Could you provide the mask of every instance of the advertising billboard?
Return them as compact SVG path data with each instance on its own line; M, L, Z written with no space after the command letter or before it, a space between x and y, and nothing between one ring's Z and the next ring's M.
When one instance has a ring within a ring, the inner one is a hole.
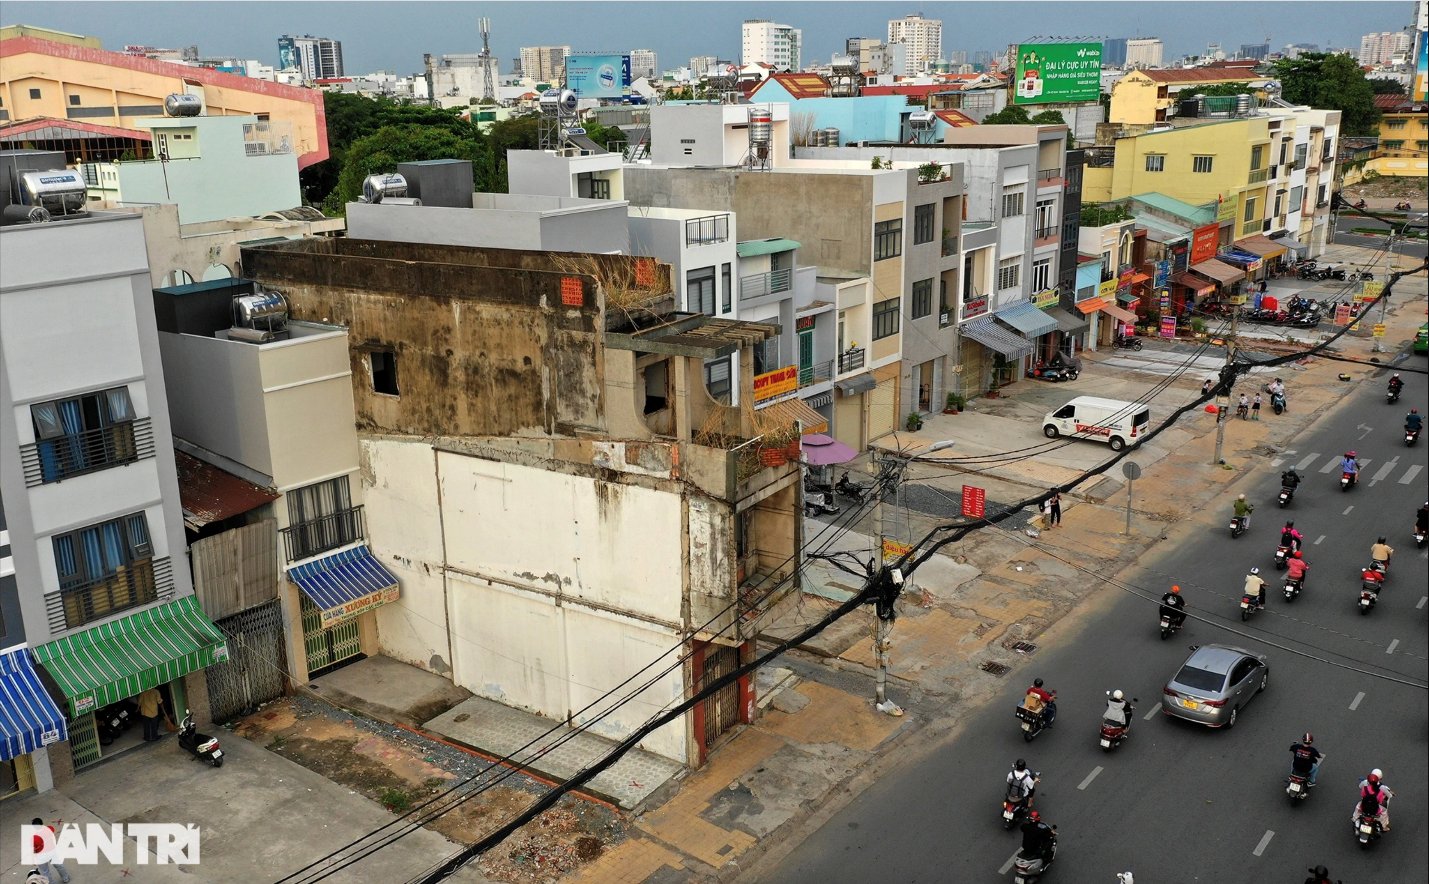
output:
M1429 100L1429 33L1421 28L1416 35L1417 44L1416 59L1412 95L1414 101L1422 101Z
M1198 264L1215 257L1218 248L1219 236L1219 224L1210 224L1194 230L1189 262L1193 265Z
M630 83L630 60L628 55L573 55L566 58L566 87L575 92L581 98L621 98Z
M1027 104L1099 101L1102 43L1082 43L1018 44L1015 71L1015 104Z

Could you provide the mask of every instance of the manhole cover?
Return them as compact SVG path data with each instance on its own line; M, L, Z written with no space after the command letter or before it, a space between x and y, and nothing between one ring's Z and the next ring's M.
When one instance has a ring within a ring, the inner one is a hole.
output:
M1015 652L1028 655L1034 654L1038 647L1036 644L1025 641L1018 641L1008 645L1008 648Z
M1012 670L1010 666L991 661L989 661L981 665L980 669L993 675L999 677L1003 676Z

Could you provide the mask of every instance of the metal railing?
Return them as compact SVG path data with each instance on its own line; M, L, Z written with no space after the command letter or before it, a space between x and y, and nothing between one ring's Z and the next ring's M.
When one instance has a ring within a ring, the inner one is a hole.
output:
M791 287L792 272L789 268L740 277L740 296L742 300L746 300L789 291Z
M1060 226L1050 226L1036 229L1034 236L1037 240L1055 237L1060 233Z
M1040 170L1038 173L1038 180L1042 181L1060 178L1062 177L1062 168L1052 168L1054 169Z
M168 557L133 562L121 568L114 574L64 589L49 597L47 616L52 631L76 628L95 620L111 616L119 612L153 602L172 594L172 569Z
M117 424L20 446L21 464L26 486L32 487L133 462L154 456L155 450L150 420L147 416L127 423Z
M838 360L839 373L843 373L860 369L864 367L866 353L863 348L852 348L839 355Z
M292 525L282 530L287 560L291 562L312 557L327 551L364 539L363 507L361 505Z
M1262 223L1259 219L1250 221L1244 223L1241 228L1242 235L1258 232L1261 229Z
M685 242L686 246L712 244L726 242L729 237L729 216L724 214L688 219L685 223Z
M830 359L807 366L800 366L798 384L802 387L824 382L831 380L833 376L833 364L834 360Z
M1249 173L1248 180L1248 184L1253 184L1262 183L1266 181L1269 175L1269 169L1264 169L1253 170Z

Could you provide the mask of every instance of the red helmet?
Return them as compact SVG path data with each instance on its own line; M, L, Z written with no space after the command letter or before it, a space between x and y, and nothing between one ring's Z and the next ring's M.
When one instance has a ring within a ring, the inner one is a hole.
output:
M1028 813L1028 818L1033 821L1040 821L1040 814L1037 810L1033 810Z
M1180 594L1180 589L1179 585L1172 585L1170 592L1173 594Z
M1302 559L1303 557L1301 551L1296 550L1293 554L1294 559Z
M1380 777L1377 772L1371 772L1367 779L1370 784L1379 783Z

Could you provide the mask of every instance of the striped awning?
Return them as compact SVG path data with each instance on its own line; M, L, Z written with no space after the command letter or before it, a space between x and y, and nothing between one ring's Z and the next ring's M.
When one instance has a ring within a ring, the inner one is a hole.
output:
M67 699L70 717L76 717L229 658L224 635L201 611L195 596L187 596L34 648L34 658L52 676Z
M994 318L1003 322L1030 338L1041 336L1057 328L1056 320L1050 317L1042 310L1027 302L1021 302L995 312Z
M0 655L0 762L30 753L43 746L68 739L65 717L43 687L26 650L21 648Z
M982 317L966 324L961 329L962 334L999 353L1008 359L1016 359L1035 352L1034 344L996 324L992 317Z
M397 599L399 594L399 585L396 577L376 559L364 544L317 559L288 567L288 577L321 612L323 628L327 628L347 619Z

